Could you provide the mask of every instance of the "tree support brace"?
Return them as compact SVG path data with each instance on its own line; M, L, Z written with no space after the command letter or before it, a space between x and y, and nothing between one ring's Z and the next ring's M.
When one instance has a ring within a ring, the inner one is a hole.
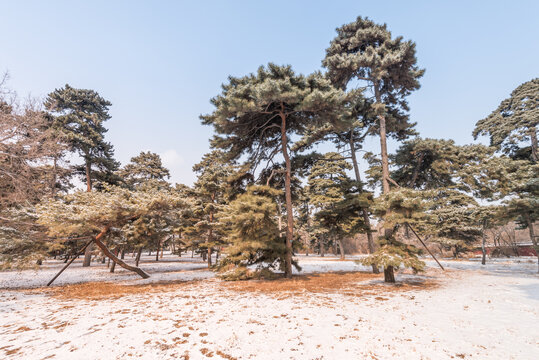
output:
M76 258L78 258L94 240L93 236L90 241L86 243L82 249L62 268L47 284L47 286L50 286L59 276Z
M441 264L434 255L428 248L424 242L415 231L408 222L404 223L411 229L414 234L425 248L427 251L437 263L439 265L441 269L445 271L444 267Z

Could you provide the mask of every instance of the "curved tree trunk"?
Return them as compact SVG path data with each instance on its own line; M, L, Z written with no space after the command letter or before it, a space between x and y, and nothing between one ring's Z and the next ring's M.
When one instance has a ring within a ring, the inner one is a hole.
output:
M106 226L94 239L95 244L102 250L104 254L117 264L122 267L128 270L135 272L143 278L149 278L149 275L141 269L127 264L123 261L115 256L100 239L107 233L111 226Z

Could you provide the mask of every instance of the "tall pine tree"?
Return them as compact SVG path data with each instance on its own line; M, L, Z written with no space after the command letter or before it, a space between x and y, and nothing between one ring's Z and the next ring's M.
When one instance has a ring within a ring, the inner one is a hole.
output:
M238 78L230 76L228 83L222 86L223 90L221 94L211 100L216 109L212 114L200 116L204 124L213 125L217 134L212 141L212 147L225 150L229 160L244 158L253 172L261 162L271 163L275 157L280 154L285 162L285 192L287 221L286 232L286 245L287 249L285 273L289 278L292 274L292 243L294 236L294 226L291 181L292 169L290 149L293 134L301 135L309 125L331 121L338 121L338 109L343 103L344 97L342 92L332 87L329 81L317 73L306 77L295 73L290 66L279 66L271 63L266 67L260 67L257 73Z
M408 111L406 96L420 87L418 80L425 72L416 66L415 44L411 41L403 41L402 37L393 38L386 26L377 24L367 18L358 17L354 22L344 25L337 29L337 37L333 39L328 49L323 64L328 70L328 75L333 83L345 87L353 80L365 83L374 95L374 103L372 108L377 118L381 152L382 176L382 189L384 194L388 194L390 190L389 181L389 165L387 149L387 142L388 116L390 109ZM393 267L389 265L384 271L386 282L394 282ZM385 229L385 236L389 242L393 237L390 227Z

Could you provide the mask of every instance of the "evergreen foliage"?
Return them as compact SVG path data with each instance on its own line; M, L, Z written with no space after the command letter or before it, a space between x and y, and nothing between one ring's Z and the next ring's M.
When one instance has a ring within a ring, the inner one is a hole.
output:
M371 194L357 192L358 183L349 178L346 172L353 167L338 153L332 152L326 154L314 164L308 178L308 189L310 202L315 208L315 226L320 227L319 235L339 244L342 260L345 255L342 239L346 237L352 237L358 233L366 230L364 219L360 215L360 210L369 206ZM322 239L319 246L324 246Z
M491 145L514 157L521 157L522 150L529 155L526 157L536 163L539 159L538 151L537 128L539 121L539 78L535 78L518 86L511 94L510 97L502 101L498 107L487 117L478 121L473 132L474 139L483 134L489 136ZM525 149L520 148L523 141L529 141L530 146Z
M87 185L87 191L92 190L92 182L99 181L112 184L117 183L119 179L113 175L119 167L119 163L113 159L114 150L112 145L104 140L104 135L107 131L103 123L111 118L107 110L112 104L103 98L94 90L76 89L66 84L63 88L57 89L49 94L44 105L53 117L55 122L54 127L60 130L66 138L71 150L76 152L84 159L84 165L77 169L83 177Z
M226 210L221 213L219 222L227 229L226 240L230 245L226 249L226 256L219 265L221 275L224 279L231 280L245 279L259 277L267 277L275 270L286 271L286 256L287 250L284 238L280 237L275 215L277 210L274 198L279 196L280 191L267 186L249 186L246 193L240 195L227 206ZM254 270L247 268L252 265L257 265ZM293 261L294 266L299 269L298 265Z
M332 82L341 88L346 88L352 80L365 83L372 90L374 97L374 102L371 108L378 121L377 123L381 149L382 189L384 194L388 194L390 190L389 160L387 150L387 134L389 129L394 121L390 115L395 112L408 111L406 96L419 88L419 78L424 74L424 70L418 68L415 53L415 44L411 41L403 41L402 36L393 39L385 24L379 25L366 18L359 17L353 22L337 29L337 37L332 40L330 46L326 51L326 56L322 63L328 70L328 75ZM388 266L384 271L386 282L394 282L393 266ZM388 243L394 239L391 228L386 227L385 238ZM402 127L405 133L408 125L405 121ZM397 243L394 247L389 247L385 250L396 249ZM396 119L407 119L401 116Z
M208 115L200 116L205 125L213 125L217 134L211 141L212 147L226 151L227 159L232 160L244 157L253 174L260 162L273 163L274 156L281 154L285 163L285 193L287 218L286 241L288 251L285 272L288 277L292 274L292 243L294 236L292 193L291 186L292 168L289 151L290 137L295 134L301 135L308 127L316 123L337 122L340 116L339 107L344 103L344 96L342 92L332 87L329 81L318 73L306 77L295 74L290 66L279 66L271 63L266 67L260 67L257 73L238 78L230 76L228 83L222 86L223 90L221 94L211 100L216 110Z
M170 173L168 169L163 166L161 158L158 154L150 152L151 151L145 152L143 151L137 156L131 158L130 163L126 165L118 171L118 174L127 185L132 189L140 188L144 186L168 187L167 179L170 178Z

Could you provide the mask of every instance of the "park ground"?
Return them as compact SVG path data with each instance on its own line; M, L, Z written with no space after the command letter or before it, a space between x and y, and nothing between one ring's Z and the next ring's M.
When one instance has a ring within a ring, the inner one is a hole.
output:
M167 256L157 263L154 257L144 257L140 266L152 275L144 280L120 268L110 275L105 265L93 263L91 268L82 268L79 260L66 270L50 288L44 286L64 264L58 261L46 261L39 270L0 272L0 359L345 359L539 359L539 281L536 258L492 259L483 267L478 259L441 261L447 270L441 271L433 261L427 261L427 272L415 275L407 271L399 271L396 285L383 284L383 275L372 275L352 258L342 261L332 257L298 256L303 272L289 280L224 282L216 278L198 258Z

